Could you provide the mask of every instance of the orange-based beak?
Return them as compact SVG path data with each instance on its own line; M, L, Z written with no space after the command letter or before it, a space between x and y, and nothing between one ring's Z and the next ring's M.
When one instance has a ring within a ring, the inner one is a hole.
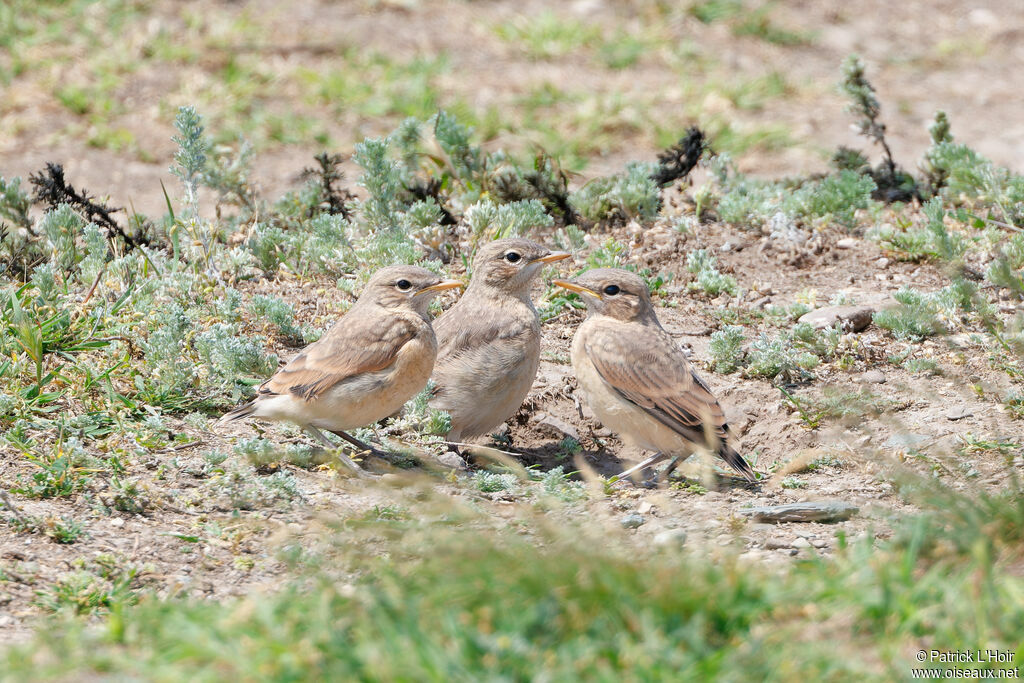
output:
M533 261L536 263L551 263L572 257L571 254L563 252L554 252L542 257L538 258Z
M602 299L601 294L590 289L569 281L557 280L551 280L555 285L580 294L585 294L590 295L598 299Z
M446 280L437 284L426 287L416 293L416 296L429 292L440 291L456 288L460 288L464 287L463 283L457 280Z

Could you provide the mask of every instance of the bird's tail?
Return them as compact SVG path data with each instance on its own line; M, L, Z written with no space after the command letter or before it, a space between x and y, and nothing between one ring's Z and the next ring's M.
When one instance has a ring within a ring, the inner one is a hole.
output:
M224 424L242 419L253 414L256 410L255 401L251 401L229 411L218 420L218 424Z
M739 452L726 443L722 442L719 449L718 454L726 463L750 482L756 482L757 480L755 472Z

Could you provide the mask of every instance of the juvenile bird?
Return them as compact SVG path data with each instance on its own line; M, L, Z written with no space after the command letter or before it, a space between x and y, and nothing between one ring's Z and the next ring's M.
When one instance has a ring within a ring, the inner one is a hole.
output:
M553 253L545 247L526 239L500 239L482 246L474 258L471 282L458 302L435 321L434 326L438 338L439 352L432 379L437 386L430 406L450 413L452 426L447 439L454 442L486 434L516 413L531 388L539 366L540 342L540 320L530 298L530 286L545 264L568 258L568 253Z
M726 420L721 407L708 386L692 369L682 351L658 321L646 286L638 275L622 270L603 268L585 272L572 281L555 280L554 284L580 294L587 306L588 316L574 335L571 357L578 381L591 407L603 424L637 447L657 451L653 457L622 473L623 477L668 457L673 457L671 467L698 448L709 448L750 482L756 480L753 469L727 441Z
M437 343L427 310L432 297L443 290L462 286L458 281L442 279L424 268L404 265L383 268L373 275L356 303L321 339L310 345L259 387L256 398L221 417L221 423L249 417L296 423L317 440L329 447L334 446L320 430L328 430L364 450L373 450L344 431L373 423L396 412L427 384L437 353ZM343 454L342 461L358 473L359 467Z

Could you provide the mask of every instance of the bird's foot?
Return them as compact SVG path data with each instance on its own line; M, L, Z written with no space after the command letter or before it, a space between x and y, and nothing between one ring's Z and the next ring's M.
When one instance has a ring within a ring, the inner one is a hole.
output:
M660 487L667 486L667 477L665 477L663 473L658 471L652 467L649 470L645 471L645 476L642 484L645 488L656 489Z
M638 472L650 473L654 471L651 467L667 457L660 452L655 454L638 464L625 470L614 478L617 480L632 479L633 474ZM650 478L650 474L646 474L645 480Z
M336 452L336 456L340 462L358 478L367 479L377 478L377 475L368 472L361 467L347 455L339 450L337 445L333 443L317 428L310 425L303 428L306 432L319 442L326 448ZM343 437L351 444L355 445L360 448L360 452L368 451L372 452L375 450L350 436L341 432L331 432Z

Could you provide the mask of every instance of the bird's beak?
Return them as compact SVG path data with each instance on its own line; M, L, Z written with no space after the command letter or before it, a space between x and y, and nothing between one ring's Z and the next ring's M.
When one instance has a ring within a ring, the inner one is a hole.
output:
M534 263L551 263L572 257L571 254L563 252L554 252L539 258L533 260Z
M414 296L418 296L428 292L441 291L456 288L460 288L464 286L463 283L457 280L446 280L441 282L424 288L415 294Z
M573 282L560 280L551 280L555 285L580 294L590 295L600 300L602 298L601 294L595 291L577 284Z

